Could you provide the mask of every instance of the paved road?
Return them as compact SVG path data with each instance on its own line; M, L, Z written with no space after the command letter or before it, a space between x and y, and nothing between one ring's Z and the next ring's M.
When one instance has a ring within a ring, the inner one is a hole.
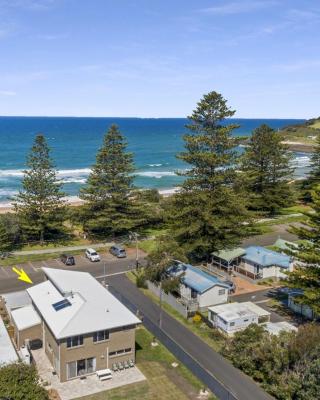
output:
M232 365L187 328L163 311L162 326L165 333L177 343L207 371L224 384L224 386L240 400L269 400L273 398L267 394L252 380L240 371L232 366ZM155 324L159 323L160 308L147 297L124 275L117 275L109 278L110 284L127 299L132 303L150 320Z
M273 245L278 238L280 237L285 240L290 241L294 241L299 240L297 236L291 233L287 232L289 225L296 226L300 226L300 223L292 223L290 224L286 224L274 225L270 227L275 230L269 233L253 236L246 239L242 242L241 246L246 247L251 245L268 246Z

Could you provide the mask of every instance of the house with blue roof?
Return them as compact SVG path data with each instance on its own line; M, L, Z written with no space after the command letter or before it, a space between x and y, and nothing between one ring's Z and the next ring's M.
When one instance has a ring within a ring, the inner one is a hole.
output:
M214 305L225 303L228 301L229 290L230 286L214 276L209 274L194 266L177 261L167 271L167 275L171 277L180 277L180 281L179 292L181 299L187 302L197 302L199 310L204 310L208 307Z
M253 279L278 278L287 278L286 271L293 271L293 259L288 255L276 252L260 246L250 246L245 249L245 254L242 255L240 263L234 267L235 271L239 272Z

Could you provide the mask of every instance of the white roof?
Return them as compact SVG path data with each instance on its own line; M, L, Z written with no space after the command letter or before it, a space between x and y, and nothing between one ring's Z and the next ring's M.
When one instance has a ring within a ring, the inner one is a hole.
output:
M281 331L290 332L295 332L299 329L293 325L285 321L280 322L274 323L270 322L265 324L264 326L267 331L271 334L276 335L276 336L280 334Z
M7 364L18 361L18 357L12 342L10 338L6 328L1 318L0 319L0 365Z
M32 305L29 305L12 311L11 314L13 320L15 324L19 331L32 327L41 323L41 320L38 314L35 310Z
M15 309L31 304L31 300L28 294L25 290L22 291L14 292L2 295L5 301L7 310L10 312Z
M237 319L246 317L255 316L261 317L270 315L270 313L262 308L251 302L247 302L239 303L236 302L223 304L217 306L209 307L207 308L226 321L232 321Z
M57 339L93 332L101 330L106 330L129 325L134 325L140 323L140 320L119 301L93 277L89 273L47 268L41 268L44 272L49 280L32 287L27 290L38 310ZM72 304L56 311L53 304L63 300L66 299Z

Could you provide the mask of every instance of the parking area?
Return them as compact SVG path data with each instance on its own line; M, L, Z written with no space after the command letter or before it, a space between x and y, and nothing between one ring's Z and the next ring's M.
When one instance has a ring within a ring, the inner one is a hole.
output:
M43 275L41 271L42 267L50 268L54 268L74 270L85 272L89 272L96 277L100 277L112 275L120 273L124 273L135 268L135 262L136 254L135 249L128 248L127 251L127 258L118 258L112 255L105 249L104 250L100 249L99 253L102 261L97 262L90 262L85 256L85 252L75 255L74 256L76 264L72 266L68 266L59 260L60 254L58 253L54 253L51 259L40 261L29 261L25 263L13 265L15 268L22 269L26 272L33 282L36 283L43 281ZM0 266L0 293L4 293L22 289L26 287L25 283L17 279L17 274L12 270L13 266ZM139 261L141 264L145 263L145 253L139 250ZM71 251L67 253L73 255Z

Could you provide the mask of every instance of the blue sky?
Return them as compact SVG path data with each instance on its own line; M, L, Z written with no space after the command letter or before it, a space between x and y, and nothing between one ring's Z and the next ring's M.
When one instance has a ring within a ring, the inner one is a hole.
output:
M212 90L220 91L237 112L236 117L305 118L320 116L320 4L319 0L158 0L0 0L0 115L136 116L145 117L183 117L189 114L203 94Z

